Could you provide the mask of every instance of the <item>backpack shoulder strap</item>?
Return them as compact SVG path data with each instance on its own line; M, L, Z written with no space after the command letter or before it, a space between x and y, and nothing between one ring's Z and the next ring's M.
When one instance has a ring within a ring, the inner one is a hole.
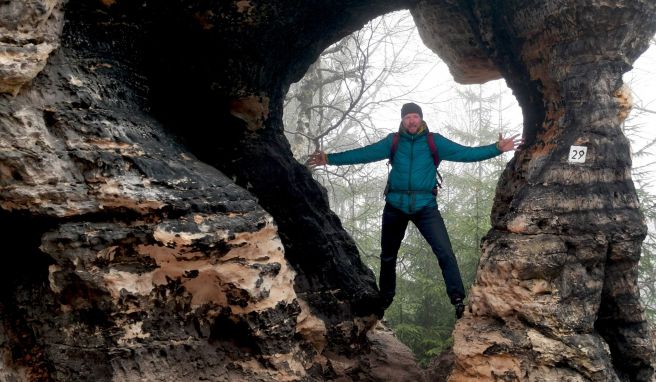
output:
M434 164L437 169L438 166L440 161L438 152L433 138L433 134L432 132L428 132L427 136L426 134L428 144L433 157Z
M386 185L384 190L384 194L386 197L390 189L390 176L389 178L390 172L390 165L392 162L398 146L399 137L399 133L397 132L393 134L392 143L390 150L390 154L389 159L387 163L388 176Z
M397 131L393 136L389 159L389 163L392 163L394 156L397 150L399 139L399 134Z

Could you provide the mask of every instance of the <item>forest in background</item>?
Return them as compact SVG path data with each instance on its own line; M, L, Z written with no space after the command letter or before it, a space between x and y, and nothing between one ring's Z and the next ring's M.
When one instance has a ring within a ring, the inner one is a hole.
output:
M422 106L429 129L463 145L476 146L495 142L500 131L505 137L522 132L521 109L502 79L481 85L460 85L455 83L442 62L421 42L409 12L397 12L376 19L325 50L300 81L292 85L286 98L284 120L285 132L296 158L302 163L313 151L339 152L373 143L398 130L401 104L414 101ZM399 252L397 268L397 297L384 316L398 337L413 350L419 362L424 365L450 345L456 315L448 299L436 257L411 223ZM442 162L440 172L444 179L444 187L438 195L438 205L446 224L466 288L473 284L480 253L481 239L490 228L490 212L498 178L513 153L507 153L493 159L475 163ZM316 167L313 171L314 177L327 189L331 207L340 217L346 230L352 235L365 262L378 275L379 264L381 216L384 203L383 193L388 172L385 161L365 165ZM634 94L634 108L624 127L627 137L631 139L634 162L633 177L649 227L649 234L643 245L640 272L641 296L649 322L656 323L656 185L653 180L656 161L653 157L656 140L645 116L656 114L656 96ZM654 81L656 75L645 69L637 68L624 78L631 88L642 81Z

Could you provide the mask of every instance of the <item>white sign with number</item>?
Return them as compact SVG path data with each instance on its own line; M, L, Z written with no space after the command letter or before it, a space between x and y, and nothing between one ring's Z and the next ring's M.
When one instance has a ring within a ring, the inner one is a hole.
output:
M586 159L587 151L587 147L585 146L576 146L572 145L570 149L568 157L568 162L571 163L585 163Z

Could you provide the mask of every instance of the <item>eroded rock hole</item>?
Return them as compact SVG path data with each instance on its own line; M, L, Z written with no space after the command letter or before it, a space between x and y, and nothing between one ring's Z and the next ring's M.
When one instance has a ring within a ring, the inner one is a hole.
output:
M292 85L286 97L284 121L285 133L296 159L304 163L315 150L335 153L372 144L399 130L401 104L412 101L420 105L429 130L467 146L480 146L496 142L499 131L506 137L522 131L522 115L516 100L502 81L470 86L457 84L443 62L422 43L410 12L405 11L386 15L371 21L360 30L334 44L323 52L300 81ZM411 223L400 251L397 266L397 296L385 316L400 338L411 346L422 363L428 363L434 354L448 346L454 319L439 267L429 246ZM496 183L511 154L487 161L470 164L442 161L440 172L444 179L444 187L436 198L445 219L467 288L472 285L480 252L480 240L490 228L490 211ZM381 214L385 203L383 192L388 174L385 159L374 163L345 166L320 166L313 169L313 175L326 189L330 205L354 239L363 260L377 277L379 272ZM417 333L422 333L423 340L418 342ZM434 344L427 348L424 340Z

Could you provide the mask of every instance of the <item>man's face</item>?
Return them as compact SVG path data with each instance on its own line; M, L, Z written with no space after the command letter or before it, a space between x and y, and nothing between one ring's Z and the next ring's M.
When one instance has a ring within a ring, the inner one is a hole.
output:
M402 122L404 127L409 134L415 134L419 129L421 122L421 118L418 113L408 113L402 118Z

